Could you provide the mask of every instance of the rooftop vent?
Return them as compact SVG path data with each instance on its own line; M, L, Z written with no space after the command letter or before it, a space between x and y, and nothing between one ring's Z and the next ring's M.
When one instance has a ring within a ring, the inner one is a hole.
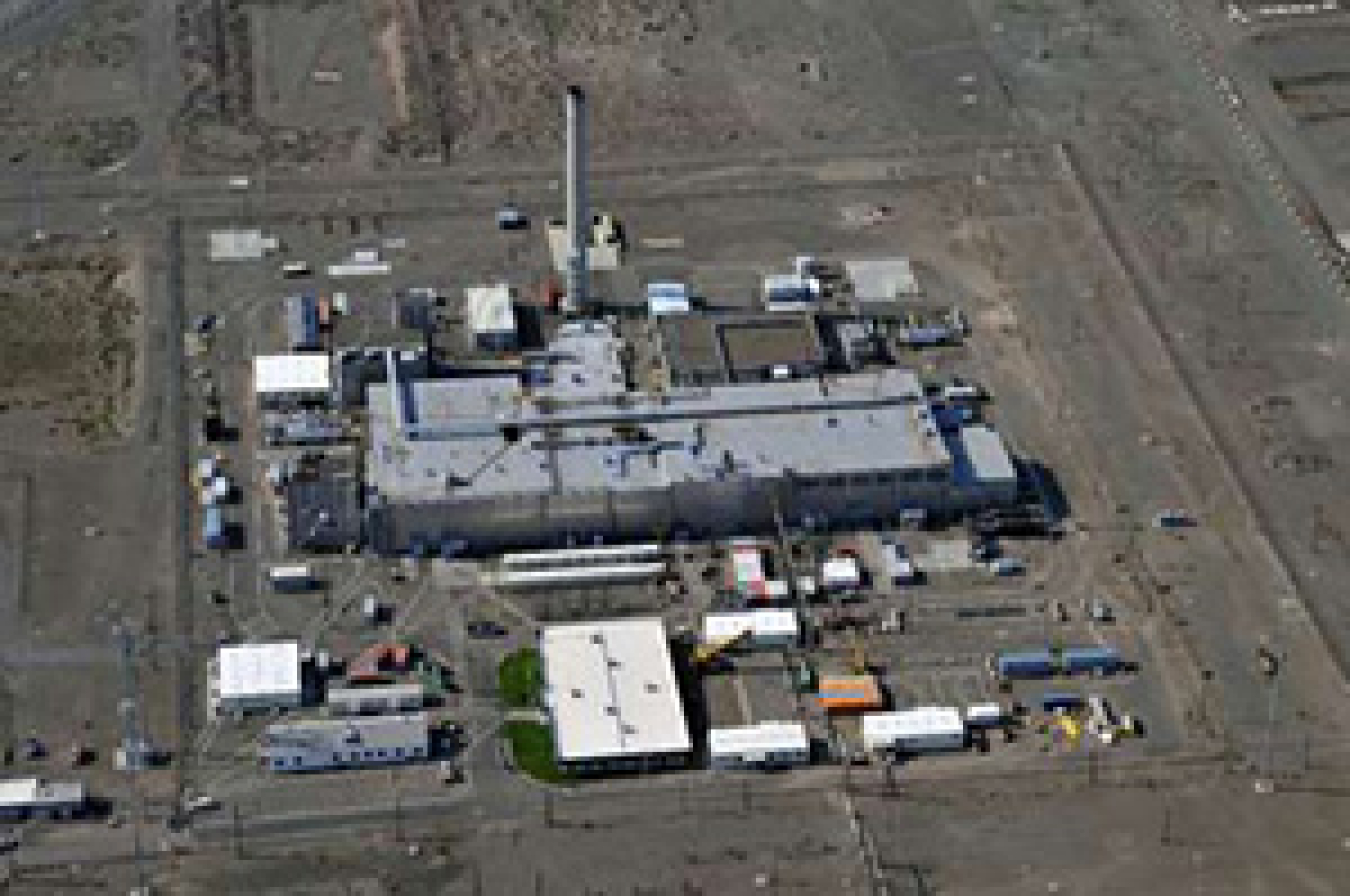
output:
M658 693L660 689L658 684L650 682L645 684L645 692L653 694Z
M575 688L570 691L572 697L576 699L581 699L583 696L583 691L580 689L575 689Z

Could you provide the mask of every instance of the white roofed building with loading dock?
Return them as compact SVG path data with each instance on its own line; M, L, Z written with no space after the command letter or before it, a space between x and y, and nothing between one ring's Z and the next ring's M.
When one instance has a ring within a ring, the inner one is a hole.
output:
M303 694L300 650L298 642L270 643L220 646L210 668L210 702L215 715L237 715L297 707L301 704Z
M663 622L659 617L545 626L540 637L545 701L554 734L556 759L560 767L574 772L600 772L681 767L688 763L692 747Z
M709 762L711 767L718 769L764 768L779 768L809 764L811 757L810 742L804 724L797 722L775 722L769 721L751 725L709 729Z
M927 706L891 712L864 714L862 718L862 734L864 747L870 752L920 753L964 749L966 740L965 724L959 708Z
M253 360L253 386L256 399L260 406L267 407L326 404L330 400L332 391L332 374L329 356L325 353L295 353L291 354L255 356Z
M788 609L759 609L746 612L709 614L704 617L702 636L703 643L710 644L736 637L746 631L750 633L745 643L747 647L756 648L790 647L796 645L799 634L799 624L795 611Z

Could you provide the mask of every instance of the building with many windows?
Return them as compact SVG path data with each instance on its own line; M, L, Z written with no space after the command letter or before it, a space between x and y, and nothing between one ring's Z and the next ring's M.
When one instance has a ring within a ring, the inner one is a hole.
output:
M260 754L263 766L277 772L294 772L397 764L425 759L430 753L428 718L423 712L410 714L298 721L268 725L262 736Z

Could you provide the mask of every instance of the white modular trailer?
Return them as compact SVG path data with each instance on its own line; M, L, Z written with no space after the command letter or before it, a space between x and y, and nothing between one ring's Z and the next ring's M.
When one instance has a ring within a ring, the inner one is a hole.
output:
M822 565L820 581L825 589L831 591L845 591L856 590L863 585L861 565L855 556L845 554L832 557L826 560Z
M656 577L665 572L668 566L663 562L649 562L566 568L506 570L497 574L494 582L499 588L516 589L566 587L640 581Z
M559 569L598 566L619 565L660 559L666 554L665 548L657 543L642 543L629 545L608 545L585 548L505 553L498 559L502 568L512 570L537 569Z
M268 579L273 590L278 592L289 593L308 591L316 585L312 569L309 564L288 564L272 566L268 571Z
M702 639L704 643L714 643L735 637L745 631L751 632L747 646L765 648L784 648L793 646L798 642L799 624L795 611L788 609L758 609L746 612L709 614L704 617Z
M966 728L961 713L957 708L928 706L899 711L865 714L862 718L862 734L865 748L872 752L889 752L912 753L963 749L966 742Z
M688 285L680 282L654 282L647 285L648 313L652 317L689 314L693 308Z
M1007 714L1002 706L997 703L986 703L982 704L973 704L966 707L965 718L967 725L973 728L988 728L1001 726L1007 719Z
M241 714L300 706L303 695L300 648L296 641L270 643L219 646L211 671L210 689L211 705L217 714Z
M810 743L804 724L796 722L764 722L754 725L709 729L709 760L711 767L719 769L762 768L777 768L809 764L811 757Z
M795 274L776 274L764 277L762 294L766 309L771 311L786 310L807 310L813 307L823 293L820 281L814 277L806 277Z
M29 818L52 819L69 818L78 814L86 807L87 795L83 784L78 782L55 782L36 777L0 780L0 821L19 821Z

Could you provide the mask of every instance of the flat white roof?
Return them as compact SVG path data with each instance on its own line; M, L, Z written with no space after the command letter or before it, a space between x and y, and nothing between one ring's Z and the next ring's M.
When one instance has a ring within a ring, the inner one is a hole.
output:
M751 631L753 637L797 637L799 625L795 611L788 609L762 609L745 612L709 614L704 617L703 632L703 642L708 643L735 636L747 629Z
M912 296L920 292L919 285L909 258L902 256L885 258L846 260L844 266L853 285L853 294L861 301L875 300L888 301L904 296Z
M570 761L629 757L690 751L691 745L662 620L656 617L547 626L539 638L546 684L546 698L551 709L558 758Z
M860 565L856 557L848 556L838 556L827 559L822 566L822 580L828 585L857 585L861 583L861 572Z
M512 288L506 283L487 286L474 286L465 288L466 307L469 329L473 334L496 333L515 333L517 324L512 304L513 294Z
M26 777L0 780L0 807L18 807L78 803L83 802L85 796L84 785L78 782L51 782L38 777Z
M278 247L278 240L274 237L267 237L257 229L245 230L228 229L210 232L208 236L209 248L209 256L212 261L256 260L268 252L275 251Z
M964 736L965 727L961 712L955 707L926 706L893 712L864 714L862 718L863 738L865 744L889 743L898 740L918 740L947 737Z
M331 365L327 353L296 353L292 354L256 356L253 360L254 386L255 394L300 393L328 392L331 387Z
M712 757L774 752L809 751L809 741L804 724L795 722L764 722L754 725L709 729L709 749Z
M221 646L218 650L217 659L218 694L221 700L273 699L298 699L301 693L300 647L296 641L271 643Z
M1016 482L1018 474L1002 438L998 433L986 426L977 425L964 427L960 431L960 437L973 474L978 482L992 482L997 481Z

